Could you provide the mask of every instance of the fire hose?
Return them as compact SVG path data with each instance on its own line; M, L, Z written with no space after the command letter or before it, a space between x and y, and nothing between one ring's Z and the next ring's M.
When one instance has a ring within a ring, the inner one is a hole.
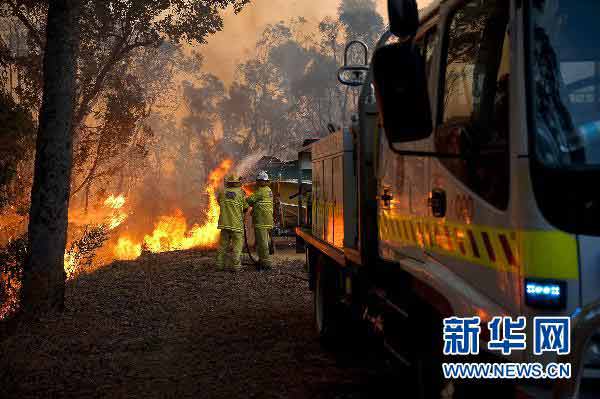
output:
M244 231L244 238L246 251L249 256L249 257L252 262L257 268L261 266L260 265L258 261L253 257L248 243L247 234L246 221L246 217L244 217L243 225Z

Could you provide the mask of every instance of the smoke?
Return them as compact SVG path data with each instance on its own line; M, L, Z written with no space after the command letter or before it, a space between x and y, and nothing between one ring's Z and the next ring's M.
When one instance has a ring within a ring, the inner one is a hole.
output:
M283 80L278 85L286 95L286 101L277 98L267 99L264 106L250 109L253 92L244 82L233 82L237 67L257 56L257 43L268 25L281 23L282 27L289 27L291 18L303 18L308 22L301 29L318 31L318 24L327 16L337 19L342 6L352 9L373 10L373 4L381 15L385 15L387 0L333 0L254 0L237 15L227 9L224 19L224 30L208 38L208 45L187 49L201 53L204 61L203 70L193 73L188 82L180 81L180 108L173 119L152 121L156 144L148 157L151 164L137 188L131 195L129 205L134 212L126 224L132 237L136 238L154 224L159 216L172 214L176 208L192 223L202 223L208 200L203 190L209 170L225 156L235 159L236 175L247 176L258 160L268 153L284 158L287 152L295 153L296 145L308 132L319 133L328 122L342 123L346 114L339 111L340 106L334 104L329 114L311 102L326 100L329 92L337 99L335 78L336 62L325 55L302 47L295 36L273 46L263 61L274 67ZM270 127L263 135L257 133L257 142L241 143L232 141L249 133L253 128L248 122L250 112L255 112L257 118L266 122L261 125ZM308 102L297 105L316 122L309 124L292 114L286 118L288 98L305 98ZM319 115L311 116L308 111L319 109ZM257 64L257 72L263 72Z
M226 10L224 18L224 29L208 38L208 43L200 49L204 56L204 70L217 76L229 87L234 78L237 65L244 62L253 55L256 42L267 25L289 20L294 17L304 17L308 22L307 26L317 29L317 25L325 16L336 16L342 0L254 0L236 15L231 8ZM377 10L384 18L384 23L387 24L387 0L374 0ZM433 0L417 0L420 8L427 6Z
M250 169L266 154L263 150L256 153L245 157L243 159L236 163L235 172L237 176L247 177L252 170Z
M224 29L209 38L207 43L201 50L205 57L204 67L206 71L215 74L229 86L232 82L235 75L236 65L244 62L253 54L256 42L267 25L289 20L294 17L304 17L312 27L316 30L317 25L324 17L336 15L340 0L254 0L236 16L231 8L226 11L224 19ZM387 0L377 0L383 4Z

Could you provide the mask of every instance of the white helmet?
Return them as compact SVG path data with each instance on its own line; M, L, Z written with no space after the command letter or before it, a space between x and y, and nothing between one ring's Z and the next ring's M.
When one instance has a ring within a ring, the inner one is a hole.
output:
M259 181L269 181L269 177L266 171L260 171L257 176L256 180Z

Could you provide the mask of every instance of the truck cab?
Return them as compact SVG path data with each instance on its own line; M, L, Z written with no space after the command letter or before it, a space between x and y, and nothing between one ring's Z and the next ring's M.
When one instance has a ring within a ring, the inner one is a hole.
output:
M434 353L426 352L432 359L442 359L438 345L443 318L477 316L485 323L497 316L526 317L529 321L538 316L567 316L571 318L573 350L567 359L573 366L575 376L560 387L574 396L582 378L600 378L600 267L600 186L592 182L600 180L600 51L593 43L599 29L594 17L600 14L598 2L557 0L535 1L449 0L435 3L419 13L418 23L409 17L416 11L415 1L390 1L390 31L383 35L369 65L342 67L339 77L344 84L355 85L357 79L344 79L344 72L364 71L357 119L348 128L312 145L315 184L323 187L318 199L313 196L313 230L297 232L305 239L320 332L327 333L327 314L338 314L333 304L349 304L350 312L372 325L392 353L407 363L439 368L398 343L407 334L418 342L434 342ZM555 362L557 357L534 355L530 340L526 349L508 354L486 353L502 362ZM336 161L317 163L327 151L340 155ZM342 185L353 185L357 191L348 194ZM534 335L527 323L528 340ZM351 239L338 235L341 228Z

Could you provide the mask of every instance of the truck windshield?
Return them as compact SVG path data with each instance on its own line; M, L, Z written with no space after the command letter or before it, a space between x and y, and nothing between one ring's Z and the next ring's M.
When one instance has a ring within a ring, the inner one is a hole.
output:
M535 130L534 138L535 157L544 165L556 168L600 167L600 47L598 43L600 36L600 0L531 0L531 22L530 47L533 72L532 78Z

